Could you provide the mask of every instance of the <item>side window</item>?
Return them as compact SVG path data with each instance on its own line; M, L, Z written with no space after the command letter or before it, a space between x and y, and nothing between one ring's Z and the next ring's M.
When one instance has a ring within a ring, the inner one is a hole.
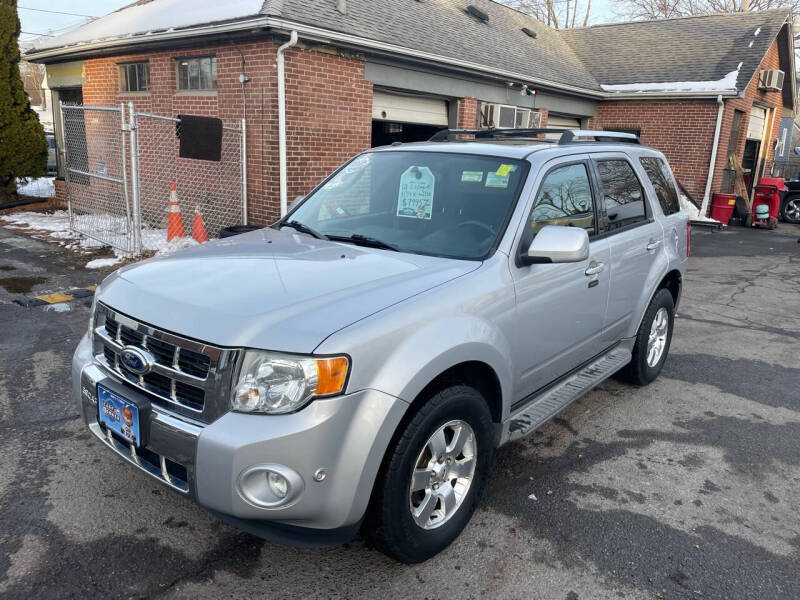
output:
M534 237L543 226L550 225L572 226L584 228L591 235L595 233L595 221L590 182L585 164L579 163L557 168L546 175L537 195L535 204L530 216L530 226Z
M646 172L649 179L653 186L662 209L665 215L670 215L680 211L680 204L676 189L669 168L662 159L655 157L641 157L640 161Z
M604 206L606 210L608 222L607 229L612 230L646 220L643 190L631 164L627 160L617 159L610 160L598 160L596 163L602 186Z

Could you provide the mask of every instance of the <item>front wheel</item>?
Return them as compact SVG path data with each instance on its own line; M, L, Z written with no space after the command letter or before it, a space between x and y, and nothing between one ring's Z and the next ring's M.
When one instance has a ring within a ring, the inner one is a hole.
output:
M638 385L646 385L653 381L660 373L666 360L670 346L674 322L674 301L671 293L666 289L660 289L654 296L644 315L635 340L631 362L618 373L624 381Z
M438 392L428 398L407 425L384 462L364 531L380 549L393 558L406 563L417 563L428 559L447 547L461 532L470 519L485 485L494 449L491 416L485 400L475 389L462 385L454 385Z
M784 220L789 223L796 224L800 224L800 195L791 197L785 201L782 211Z

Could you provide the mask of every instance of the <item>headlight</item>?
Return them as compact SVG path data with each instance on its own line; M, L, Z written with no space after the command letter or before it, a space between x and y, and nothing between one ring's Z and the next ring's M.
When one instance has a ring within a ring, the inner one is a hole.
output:
M334 395L343 392L349 369L349 359L343 356L319 358L293 356L269 352L248 350L244 355L240 368L237 382L233 389L231 404L232 411L255 413L284 414L298 410L306 405L315 397Z

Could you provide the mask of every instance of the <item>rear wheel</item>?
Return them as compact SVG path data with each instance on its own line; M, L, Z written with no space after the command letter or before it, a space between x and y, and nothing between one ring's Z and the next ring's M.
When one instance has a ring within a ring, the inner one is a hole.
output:
M415 563L424 561L441 551L459 535L470 519L485 485L494 448L491 415L485 400L475 389L462 385L455 385L437 392L427 399L407 425L385 460L364 530L365 534L386 554L402 562Z
M800 224L800 196L793 196L786 200L783 205L782 214L784 220L789 223L796 224Z
M653 381L660 373L666 360L670 346L674 322L674 301L671 293L666 289L660 289L654 296L642 320L634 345L631 362L619 372L620 377L627 382L637 385L646 385Z

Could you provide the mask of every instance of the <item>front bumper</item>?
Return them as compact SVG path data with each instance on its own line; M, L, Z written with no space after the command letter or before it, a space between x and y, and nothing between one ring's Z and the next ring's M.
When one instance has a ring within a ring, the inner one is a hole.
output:
M376 390L364 390L338 397L318 400L295 414L269 416L228 413L207 425L172 414L154 405L149 417L149 437L146 447L137 452L110 434L97 421L97 384L101 383L124 396L135 400L142 393L93 360L90 340L85 336L75 352L72 368L73 394L85 422L96 437L130 463L233 524L265 537L286 541L292 540L291 529L298 526L318 532L347 530L357 524L364 514L383 455L407 407L405 402ZM245 498L240 489L240 474L252 466L264 464L281 465L293 470L301 479L302 492L288 505L269 508L257 505ZM270 522L280 524L281 536L272 536L261 526ZM322 468L325 472L325 478L318 482L314 476Z

